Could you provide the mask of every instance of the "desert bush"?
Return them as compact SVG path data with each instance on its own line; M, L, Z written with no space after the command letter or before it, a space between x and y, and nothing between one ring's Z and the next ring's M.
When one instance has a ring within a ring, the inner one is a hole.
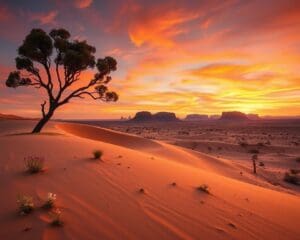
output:
M19 211L21 215L25 215L28 214L34 210L34 206L33 199L31 196L23 195L18 195L17 202L19 206Z
M290 169L290 173L295 174L299 174L300 173L300 169Z
M61 211L58 209L53 210L50 214L51 220L50 224L53 226L58 227L63 225L63 221L61 219Z
M242 147L247 147L248 145L248 143L246 142L239 142L239 145Z
M285 181L292 184L298 185L300 181L300 179L296 174L288 173L289 172L285 173L284 180Z
M259 162L259 166L263 166L262 167L266 165L262 162Z
M44 166L44 158L35 156L28 156L30 157L24 158L25 166L27 170L29 173L34 174L42 171Z
M94 159L101 159L101 158L103 154L104 153L100 150L95 150L93 153Z
M56 194L52 193L48 193L47 198L43 206L44 209L52 209L54 207L56 199Z
M197 189L200 191L204 192L208 194L210 193L209 186L205 184L201 184L203 185L200 185Z
M251 149L247 152L254 154L258 154L259 152L259 150L257 149Z

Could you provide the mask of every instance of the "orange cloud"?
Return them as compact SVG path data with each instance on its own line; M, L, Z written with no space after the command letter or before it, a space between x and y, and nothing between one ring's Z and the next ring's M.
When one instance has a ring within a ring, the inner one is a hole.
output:
M143 16L139 15L137 19L131 22L129 26L129 36L131 40L136 46L140 46L145 43L147 43L156 46L166 47L170 47L174 45L172 38L184 34L188 32L187 28L182 26L182 24L190 22L192 20L196 19L199 15L198 13L191 11L187 11L183 9L173 9L166 11L161 8L157 9L145 11Z
M89 7L93 2L93 0L75 0L75 7L78 8L82 9L85 8Z
M40 13L34 14L32 13L31 19L34 21L40 22L38 23L41 25L54 24L55 22L55 20L58 14L58 11L54 10L46 13Z

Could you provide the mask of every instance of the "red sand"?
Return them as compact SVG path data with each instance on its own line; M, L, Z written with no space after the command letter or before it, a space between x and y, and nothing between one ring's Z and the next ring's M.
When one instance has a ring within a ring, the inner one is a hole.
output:
M58 134L18 135L0 135L0 194L1 198L0 213L0 239L296 239L300 239L299 221L300 217L300 200L298 196L257 186L237 180L238 170L227 163L177 147L127 134L78 124L57 124L51 123L47 130ZM66 225L59 228L49 227L49 217L47 211L38 208L29 216L19 216L17 212L16 195L20 193L33 195L37 207L46 197L48 192L57 193L57 205L62 211L62 219ZM35 175L25 175L23 158L30 155L43 156L46 160L46 171ZM24 129L23 121L0 122L0 132L4 133L7 126L11 124L10 128ZM91 160L92 152L98 148L104 152L103 161ZM200 184L207 184L210 188L211 194L207 194L196 189ZM143 187L144 193L138 192ZM177 186L171 186L174 181ZM31 228L27 231L22 231L26 228Z

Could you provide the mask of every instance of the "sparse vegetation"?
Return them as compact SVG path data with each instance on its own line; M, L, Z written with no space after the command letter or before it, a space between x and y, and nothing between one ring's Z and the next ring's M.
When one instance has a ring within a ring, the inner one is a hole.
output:
M51 220L50 224L55 227L63 226L63 221L61 219L61 211L58 209L53 210L50 214L51 218Z
M299 174L300 173L300 169L290 169L290 172L293 174Z
M256 174L256 162L258 158L258 157L255 153L252 157L253 167L253 173Z
M30 174L33 174L38 173L42 171L44 167L44 158L35 156L29 156L31 157L24 158L25 166L27 170Z
M259 154L259 150L257 149L250 149L248 152L252 154Z
M100 150L95 150L93 153L94 159L101 159L102 155L103 157L103 152Z
M263 167L264 166L266 165L262 162L259 162L259 166Z
M284 177L284 181L285 181L292 184L299 185L300 181L300 178L295 174L291 174L293 173L286 172Z
M26 215L30 213L34 210L34 206L33 199L31 196L23 195L18 195L17 204L18 202L19 207L19 211L21 215Z
M46 201L43 206L44 209L52 209L55 205L56 198L56 194L52 193L48 193L48 195Z
M200 185L197 189L197 190L204 192L208 194L210 193L210 189L208 185L204 184Z
M239 142L239 145L242 147L247 147L248 145L248 143L246 142Z

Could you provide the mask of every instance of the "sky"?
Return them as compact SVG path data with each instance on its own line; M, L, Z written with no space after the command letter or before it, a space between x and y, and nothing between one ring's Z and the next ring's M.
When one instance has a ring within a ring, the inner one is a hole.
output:
M105 103L88 99L77 99L57 110L54 118L105 119L133 116L135 112L145 110L153 112L164 111L175 112L179 118L191 113L210 114L219 114L223 111L241 111L247 113L257 113L261 115L275 115L279 116L300 115L300 0L230 0L226 1L176 0L64 0L35 0L0 0L0 112L30 117L41 117L40 105L46 97L42 91L31 87L7 88L4 83L10 71L15 69L16 51L32 28L41 28L48 32L54 28L66 28L71 34L73 39L86 40L97 49L96 57L113 56L118 62L118 70L112 73L110 88L119 94L119 101L115 103ZM89 69L82 77L82 82L93 75Z

